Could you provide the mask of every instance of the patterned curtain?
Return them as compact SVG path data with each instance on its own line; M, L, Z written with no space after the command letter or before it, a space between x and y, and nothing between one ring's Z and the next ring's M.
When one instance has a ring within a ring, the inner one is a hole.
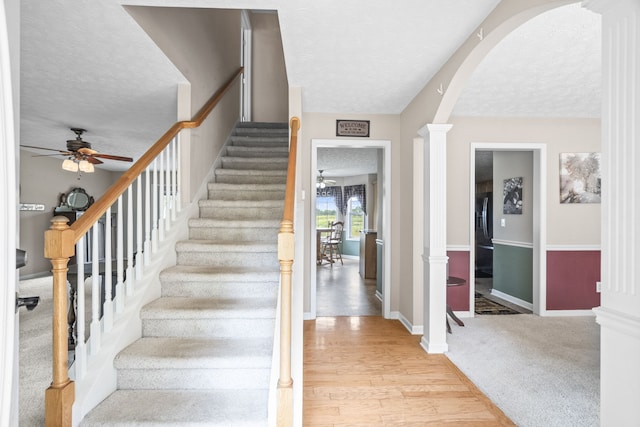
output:
M366 199L366 187L363 183L359 185L345 186L344 189L343 208L346 209L348 201L351 197L356 197L361 204L364 212L366 215L366 206L367 208Z
M336 206L344 216L345 210L343 203L342 191L342 187L338 186L330 186L323 189L317 188L317 197L334 197L334 202Z

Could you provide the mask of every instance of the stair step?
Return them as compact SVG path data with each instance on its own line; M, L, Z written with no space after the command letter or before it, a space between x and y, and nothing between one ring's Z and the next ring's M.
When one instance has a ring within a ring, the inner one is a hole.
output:
M270 157L266 158L254 157L234 157L224 156L221 158L222 168L229 169L254 170L258 171L273 170L287 170L288 158L282 157Z
M268 409L268 394L263 390L239 390L211 391L189 390L119 390L109 396L87 415L81 423L80 426L128 426L153 427L161 425L178 425L186 427L204 426L219 427L263 427L267 425Z
M216 183L245 184L286 184L286 170L265 170L261 171L232 169L216 169L215 174Z
M160 276L162 291L162 296L213 298L276 298L279 285L279 269L274 267L270 269L258 268L244 268L197 266L181 266L177 265L161 272Z
M146 305L141 311L141 315L144 337L208 337L212 338L255 337L273 336L273 329L275 325L275 310L277 302L277 298L202 298L162 297Z
M226 155L233 157L249 157L272 158L288 158L288 154L289 152L288 147L261 147L239 146L226 146Z
M230 136L231 145L236 146L264 147L288 147L289 140L287 136L253 136L235 135Z
M286 184L240 184L218 183L208 183L208 198L212 200L280 200L284 200Z
M268 389L273 346L273 340L269 338L184 338L146 337L135 342L120 353L113 363L118 372L118 389L169 389L173 388L198 389Z
M233 220L224 220L205 218L197 218L189 220L189 239L198 240L207 240L245 242L255 241L276 243L280 225L280 221L276 220L249 220L245 221Z
M234 201L202 200L199 203L200 218L221 219L258 220L277 220L282 218L284 208L282 200L263 200L259 201L239 200Z
M253 266L257 267L272 266L278 266L277 249L277 242L232 242L226 243L213 240L189 240L176 243L177 261L178 265L207 265L230 266Z

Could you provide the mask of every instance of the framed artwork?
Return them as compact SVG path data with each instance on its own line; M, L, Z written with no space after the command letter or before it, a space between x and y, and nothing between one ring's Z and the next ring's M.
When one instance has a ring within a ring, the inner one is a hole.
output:
M560 153L560 173L559 177L560 191L560 204L579 203L601 203L601 197L600 153L596 152L590 153Z
M523 204L522 195L523 177L516 177L512 178L504 179L503 196L503 214L522 214Z

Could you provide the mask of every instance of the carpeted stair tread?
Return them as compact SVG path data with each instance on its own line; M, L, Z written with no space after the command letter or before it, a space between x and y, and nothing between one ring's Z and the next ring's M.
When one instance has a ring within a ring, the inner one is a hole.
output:
M210 253L215 252L227 253L234 252L241 252L249 254L253 253L264 252L270 253L277 252L277 248L273 243L253 242L223 242L215 240L188 240L184 241L176 242L176 251L179 252L187 251L192 252L206 252Z
M227 207L232 208L236 208L240 207L245 208L271 207L280 208L283 206L282 200L215 200L203 199L198 202L200 207L215 207L222 208Z
M189 220L189 227L223 227L234 228L238 227L251 228L279 228L281 221L279 220L248 220L226 219L200 218L194 218Z
M278 281L280 272L278 265L271 268L250 266L244 267L222 266L199 266L177 265L166 269L161 272L160 277L160 281L236 281L244 278L247 282L260 281Z
M256 170L234 169L216 169L215 172L216 175L246 176L262 176L279 177L283 176L286 177L286 170Z
M286 190L286 184L246 184L224 183L217 183L208 183L208 190L216 190L239 191L251 191L255 190L266 191L283 191L283 197Z
M240 368L270 368L273 345L273 340L269 338L213 338L191 337L145 337L135 342L119 354L114 361L114 366L118 369L217 369Z
M238 122L236 126L236 130L250 128L268 130L270 129L275 130L283 130L283 129L288 131L289 127L289 122L271 122L241 121L243 122Z
M162 297L144 306L140 316L142 320L157 319L165 320L170 319L233 319L237 318L250 319L270 319L275 318L275 310L276 300L271 298L197 298L171 297Z
M271 158L288 158L289 151L287 146L265 147L237 146L226 146L226 152L227 156L234 157L242 157Z
M212 391L190 390L119 390L108 397L83 420L80 426L121 426L156 427L160 425L172 425L184 427L222 426L227 427L263 427L267 425L268 394L261 390Z
M234 146L240 145L258 147L288 147L288 138L286 135L278 136L261 135L251 136L237 135L233 135L229 137L231 142Z

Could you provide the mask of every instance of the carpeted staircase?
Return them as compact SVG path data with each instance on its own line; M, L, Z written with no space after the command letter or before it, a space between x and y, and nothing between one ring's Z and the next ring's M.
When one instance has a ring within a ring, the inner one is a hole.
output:
M199 201L200 217L189 221L189 240L176 243L177 265L161 272L162 297L144 307L141 313L144 336L120 353L114 363L118 373L118 390L87 415L81 424L87 426L110 425L153 425L262 426L267 424L267 407L279 273L277 254L277 233L282 215L288 151L288 131L286 123L240 123L232 136L221 165L215 172L215 182L208 185L208 199Z

